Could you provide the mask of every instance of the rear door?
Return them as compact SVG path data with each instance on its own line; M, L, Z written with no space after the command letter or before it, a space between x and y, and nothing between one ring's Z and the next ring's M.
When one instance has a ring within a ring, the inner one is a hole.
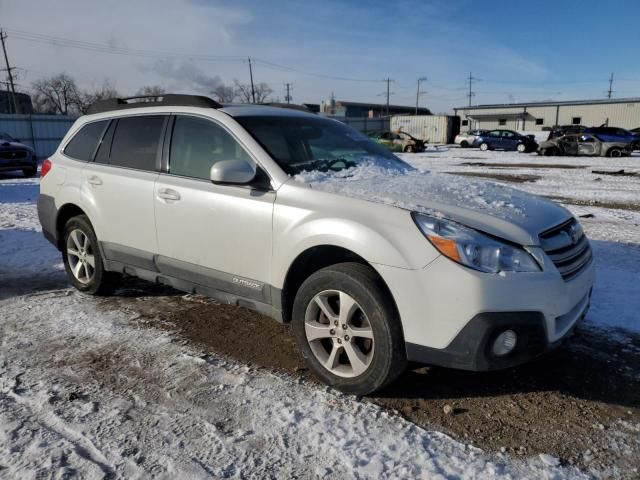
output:
M157 260L160 270L166 274L221 291L266 303L270 301L269 287L272 249L272 215L276 193L269 188L244 185L215 185L210 180L210 167L218 161L242 159L257 163L244 147L223 125L207 117L179 114L174 117L166 165L156 182L154 194L155 210L160 255Z
M87 164L83 171L83 188L95 210L94 227L107 259L114 260L153 270L153 256L158 250L156 236L154 212L154 184L158 174L161 155L161 140L169 115L136 115L112 120L97 151L94 162Z
M519 142L518 136L513 132L506 130L501 132L501 147L507 150L515 150Z

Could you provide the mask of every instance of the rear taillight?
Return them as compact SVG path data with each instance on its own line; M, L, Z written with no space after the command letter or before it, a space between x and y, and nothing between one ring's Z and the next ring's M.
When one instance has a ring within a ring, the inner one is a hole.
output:
M41 166L40 177L43 178L50 171L52 167L52 163L49 159L45 159Z

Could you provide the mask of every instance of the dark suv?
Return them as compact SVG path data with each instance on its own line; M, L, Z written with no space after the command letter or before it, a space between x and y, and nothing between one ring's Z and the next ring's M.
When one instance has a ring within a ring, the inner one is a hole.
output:
M37 171L37 159L34 150L23 144L17 139L6 133L0 132L0 172L11 171L21 171L27 177L34 177Z
M557 125L551 128L547 141L564 136L568 135L572 135L579 134L585 131L587 127L583 125Z

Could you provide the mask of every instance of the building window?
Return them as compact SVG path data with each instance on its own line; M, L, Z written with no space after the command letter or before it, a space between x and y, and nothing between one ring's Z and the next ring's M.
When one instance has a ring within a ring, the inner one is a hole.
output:
M499 119L499 125L501 126L505 126L507 122L507 120L505 119Z
M573 117L572 120L572 124L575 125L580 125L581 123L581 117Z
M469 124L468 120L462 120L461 124L463 125L461 126L466 126L464 127L468 126L468 122Z
M536 118L536 125L544 125L544 119L542 118Z

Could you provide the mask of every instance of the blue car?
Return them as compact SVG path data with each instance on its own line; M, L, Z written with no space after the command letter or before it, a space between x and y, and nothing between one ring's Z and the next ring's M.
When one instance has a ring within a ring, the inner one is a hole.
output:
M483 151L498 149L505 150L517 151L521 153L527 153L536 151L538 146L533 135L522 135L516 131L498 129L489 131L486 133L475 138L472 146L478 147Z
M21 143L16 139L5 133L0 132L0 172L11 171L22 171L25 177L32 177L36 175L37 169L37 159L34 150L28 146Z
M640 135L634 133L622 128L601 126L599 127L594 127L588 128L583 132L585 133L597 135L603 142L618 142L631 143L634 150L640 149Z

